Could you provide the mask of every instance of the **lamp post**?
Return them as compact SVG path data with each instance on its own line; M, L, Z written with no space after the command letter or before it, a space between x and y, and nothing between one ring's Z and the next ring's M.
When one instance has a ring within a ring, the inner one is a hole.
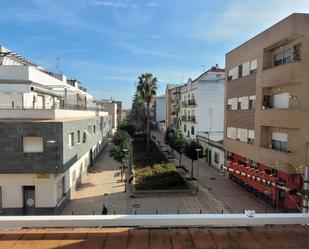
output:
M124 160L121 166L121 183L123 180L124 166ZM127 151L128 153L128 149L126 148L124 148L123 151L126 157Z
M199 157L199 152L200 154L201 149L197 148L199 149L196 149L197 155L197 193L199 189L199 165L198 161Z

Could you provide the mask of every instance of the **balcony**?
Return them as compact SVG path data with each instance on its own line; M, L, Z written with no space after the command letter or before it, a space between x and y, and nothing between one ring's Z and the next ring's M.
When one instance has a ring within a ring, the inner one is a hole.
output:
M196 102L194 98L188 100L188 105L191 106L195 106L196 104Z
M75 109L10 109L12 110L4 109L0 109L0 119L22 119L49 120L53 120L67 118L74 118L93 117L98 116L107 115L107 112L103 111L95 110L89 110L85 109L81 110Z
M282 85L289 83L298 83L302 81L303 75L303 63L300 61L293 61L293 62L272 67L265 69L261 72L260 82L259 85L265 87L279 86Z
M191 115L185 116L184 114L181 118L182 121L191 122L192 123L196 123L196 119L195 115Z
M1 66L0 69L0 78L3 80L19 81L28 82L32 82L47 86L51 86L55 87L57 86L62 87L66 85L66 82L64 82L52 76L33 67L29 66L15 66L11 65L13 66Z
M300 124L301 124L304 117L303 118L304 113L299 110L293 109L281 109L271 108L267 108L265 109L257 110L256 113L255 120L258 120L258 124L260 125L267 126L284 127L289 128L299 128Z
M181 104L183 106L188 106L188 102L186 101L182 101Z
M172 99L171 101L172 105L179 105L179 100L177 99Z

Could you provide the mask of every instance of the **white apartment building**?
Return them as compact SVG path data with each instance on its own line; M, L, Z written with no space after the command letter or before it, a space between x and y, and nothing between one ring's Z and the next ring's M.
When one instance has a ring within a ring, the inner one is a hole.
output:
M210 68L209 70L202 74L194 80L189 79L186 84L182 86L180 91L181 99L180 116L181 114L181 130L185 136L191 139L196 139L197 132L205 132L214 133L223 132L224 126L224 85L225 71L216 65Z
M30 61L10 50L0 45L0 108L27 109L34 109L71 108L70 109L93 106L93 98L81 84L78 80L67 79L66 75L51 72L44 68Z
M158 123L163 122L165 123L166 105L166 100L165 95L161 96L156 97L155 102L155 121Z
M92 97L81 85L78 80L69 80L63 75L52 73L7 49L0 47L0 176L0 215L19 214L59 214L70 200L76 189L83 181L95 159L104 148L112 126L110 117L106 111L102 111L97 102L92 101Z

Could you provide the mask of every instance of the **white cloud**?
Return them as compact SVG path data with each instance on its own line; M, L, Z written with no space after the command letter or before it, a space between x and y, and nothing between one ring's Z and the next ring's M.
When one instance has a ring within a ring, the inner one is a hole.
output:
M128 7L128 4L126 2L122 1L112 1L97 0L89 2L89 3L95 7L101 7L99 6L109 7L120 8L124 8Z
M185 25L175 29L187 38L200 39L215 42L221 42L225 43L231 39L244 38L248 38L255 35L291 14L295 12L309 12L309 0L298 0L294 1L288 0L273 0L269 1L263 0L252 0L250 1L236 0L227 1L222 5L222 9L215 12L210 12L210 8L205 9L205 11L196 13L195 17L190 21L186 21Z

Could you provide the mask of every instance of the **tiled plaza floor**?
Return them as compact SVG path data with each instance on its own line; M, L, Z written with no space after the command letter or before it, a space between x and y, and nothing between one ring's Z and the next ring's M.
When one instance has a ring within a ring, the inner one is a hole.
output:
M275 211L231 181L226 177L221 175L211 167L207 166L201 159L200 163L200 187L197 196L167 196L145 197L131 198L129 193L125 193L125 185L119 182L120 178L119 164L109 157L109 152L110 146L109 144L96 161L95 166L96 172L88 174L85 182L82 186L76 193L71 201L64 210L63 214L96 214L101 214L103 202L107 207L108 213L125 214L153 214L157 212L161 214L174 213L200 213L198 212L207 213L238 213L245 209L253 209L259 212L264 212L266 208L268 212ZM188 159L184 158L183 163L189 170L191 163ZM210 179L215 177L215 181Z

